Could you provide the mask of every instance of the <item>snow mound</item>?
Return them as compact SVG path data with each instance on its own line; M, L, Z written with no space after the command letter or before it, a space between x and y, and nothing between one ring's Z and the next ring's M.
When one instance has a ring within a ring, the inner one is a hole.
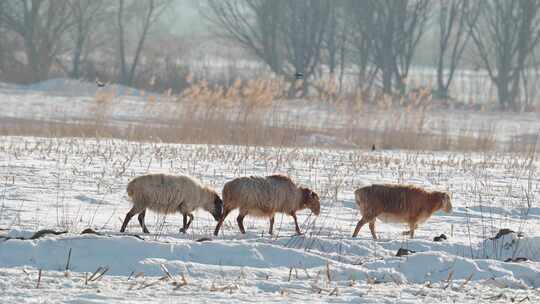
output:
M328 263L326 259L294 249L289 249L269 244L248 243L244 241L226 242L196 242L185 240L178 241L174 244L170 244L151 241L145 241L129 236L120 237L98 236L73 236L64 238L49 237L34 241L13 239L0 244L0 267L10 267L26 265L49 270L61 270L65 267L68 250L72 249L71 259L74 271L83 272L89 272L94 271L98 265L111 265L110 275L128 275L133 271L138 272L142 271L149 275L160 275L162 271L149 262L156 258L165 261L179 261L217 266L221 265L258 268L279 267L288 267L301 264L307 267L321 267Z
M55 78L57 79L51 79L27 85L6 85L6 87L0 85L0 89L8 89L20 91L29 91L66 96L93 96L97 93L104 90L110 92L112 88L117 96L139 96L148 95L149 92L144 92L141 90L117 84L109 84L104 88L97 87L96 83L73 79Z
M285 272L292 267L312 272L324 272L327 267L331 269L333 280L346 281L353 277L359 280L371 280L378 282L412 283L417 284L456 281L482 281L495 280L506 287L515 288L540 288L540 263L532 261L517 263L511 263L493 259L472 259L441 251L430 250L413 254L405 257L396 257L393 250L385 249L386 244L368 244L368 240L356 243L351 240L345 248L343 258L335 254L287 247L278 242L272 243L262 240L216 240L205 242L197 242L185 239L168 239L169 242L148 241L130 236L66 235L62 236L48 236L38 240L7 240L0 243L0 268L26 266L47 270L60 271L65 269L68 254L71 250L70 269L77 272L93 272L98 266L109 267L109 275L125 276L142 271L145 275L158 276L163 274L161 264L176 272L192 268L192 275L205 277L224 269L248 269L269 275L275 272ZM373 250L379 250L379 257L361 261L362 256L372 256ZM538 238L520 240L524 243L538 245L540 241ZM357 253L354 260L351 253Z
M514 233L510 233L497 238L492 238L484 241L481 246L482 250L478 256L491 259L504 260L520 258L524 258L539 262L540 262L540 237L521 237Z

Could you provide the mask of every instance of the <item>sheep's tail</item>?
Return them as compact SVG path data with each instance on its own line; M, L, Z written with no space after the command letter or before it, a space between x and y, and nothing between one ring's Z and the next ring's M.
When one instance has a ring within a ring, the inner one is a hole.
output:
M355 200L359 210L361 214L365 213L364 209L365 210L369 202L368 197L368 193L371 188L371 186L366 186L368 187L363 187L358 189L354 191L355 196Z
M130 182L129 182L127 186L127 189L126 189L128 197L131 199L132 199L135 193L135 191L134 180Z
M364 192L361 187L360 189L355 190L354 195L355 193L355 199L357 204L360 205L363 200L364 196Z

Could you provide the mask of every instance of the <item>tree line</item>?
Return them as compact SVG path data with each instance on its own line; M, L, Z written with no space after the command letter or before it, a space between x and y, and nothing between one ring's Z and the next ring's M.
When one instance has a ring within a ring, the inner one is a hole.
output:
M303 74L308 81L326 72L341 80L347 67L355 66L361 84L370 87L377 82L385 94L404 94L405 86L404 81L408 76L420 43L428 29L434 30L437 38L429 46L437 51L433 64L437 72L435 94L441 98L449 98L449 89L456 69L462 65L465 50L469 49L476 69L486 70L496 89L500 108L518 110L525 97L522 88L526 85L527 77L537 66L535 55L540 39L540 0L509 1L505 0L336 0L235 0L229 1L209 0L204 16L220 29L220 34L236 42L252 52L276 74L291 78L297 73Z
M496 89L498 102L502 109L519 110L527 100L526 87L531 74L536 72L536 56L540 39L540 0L321 0L206 0L198 9L216 35L237 45L263 62L272 73L293 82L302 74L305 93L314 79L330 76L341 84L347 72L353 71L361 90L379 89L382 93L399 96L406 93L406 82L420 47L429 47L435 55L431 63L436 71L435 95L440 98L450 98L450 88L457 68L462 67L485 71ZM0 75L21 72L21 79L14 80L35 82L47 79L53 66L62 68L65 75L77 79L90 70L91 57L110 56L116 82L134 86L141 62L145 60L144 49L160 17L174 4L174 0L118 0L114 1L94 0L0 0ZM430 36L428 44L422 42L428 32Z
M77 79L81 77L82 63L92 55L101 56L112 50L117 65L118 75L117 82L127 85L132 85L141 59L142 52L150 31L163 13L171 4L172 0L147 0L143 1L129 0L106 1L102 0L12 0L0 2L0 71L6 72L21 71L21 81L37 82L48 78L52 66L59 66L70 77ZM71 60L66 64L65 56Z

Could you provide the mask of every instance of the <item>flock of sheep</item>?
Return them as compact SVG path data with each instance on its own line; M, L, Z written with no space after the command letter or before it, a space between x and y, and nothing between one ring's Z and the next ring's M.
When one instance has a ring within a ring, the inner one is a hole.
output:
M239 209L237 221L241 234L246 232L242 221L246 215L269 218L270 223L269 234L273 233L274 217L276 213L285 213L294 218L296 234L301 234L296 215L297 211L308 208L316 215L320 215L320 200L318 194L308 188L299 186L290 178L284 175L256 176L248 176L236 178L226 183L223 188L222 197L212 188L204 185L198 180L192 177L183 175L177 176L162 174L150 174L137 177L128 183L127 192L133 204L132 209L127 213L121 229L124 232L131 218L138 214L138 219L144 233L149 233L145 223L146 209L162 214L179 213L183 214L183 228L179 231L185 233L193 220L193 212L200 207L212 214L217 223L214 233L216 237L225 219L233 209ZM406 185L373 185L356 189L355 198L362 216L353 233L353 237L356 237L363 225L368 223L373 238L377 239L375 231L375 219L391 222L403 222L409 224L409 231L403 232L412 238L418 225L428 219L435 211L442 210L448 213L453 209L448 193L436 191L430 192L417 187Z

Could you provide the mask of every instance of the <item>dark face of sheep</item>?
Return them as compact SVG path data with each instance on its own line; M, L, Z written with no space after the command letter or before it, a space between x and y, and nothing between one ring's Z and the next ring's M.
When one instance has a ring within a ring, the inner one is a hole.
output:
M320 213L320 200L318 194L312 191L311 189L304 188L302 189L303 193L304 205L311 210L314 214L318 216Z
M208 210L213 216L216 221L219 221L221 218L223 214L223 206L224 204L221 198L216 194L214 201L213 208L212 210Z

